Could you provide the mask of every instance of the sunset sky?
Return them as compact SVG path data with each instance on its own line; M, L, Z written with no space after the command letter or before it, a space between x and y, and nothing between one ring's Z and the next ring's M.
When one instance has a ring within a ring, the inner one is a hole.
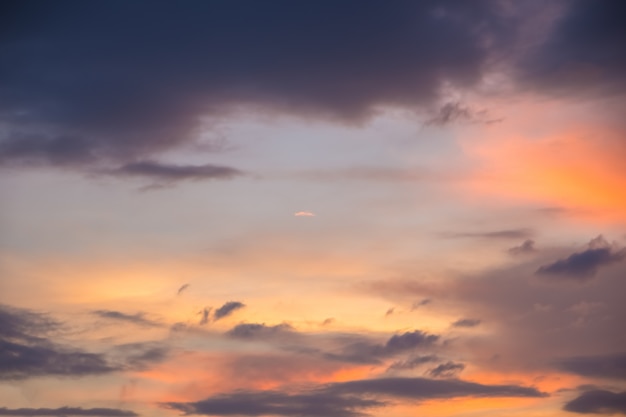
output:
M555 417L626 414L626 2L615 0L422 0L184 0L19 0L0 3L0 416L105 417L235 416L302 417Z

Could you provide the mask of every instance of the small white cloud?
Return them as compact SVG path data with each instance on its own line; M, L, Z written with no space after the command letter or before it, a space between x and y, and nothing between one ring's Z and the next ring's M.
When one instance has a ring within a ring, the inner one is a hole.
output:
M294 216L299 217L313 217L317 216L313 213L308 211L299 211L295 213L294 212Z

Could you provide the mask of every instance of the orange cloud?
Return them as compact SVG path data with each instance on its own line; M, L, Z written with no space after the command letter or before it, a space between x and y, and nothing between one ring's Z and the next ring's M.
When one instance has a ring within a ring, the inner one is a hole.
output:
M296 217L313 217L317 216L313 213L309 211L299 211L293 214Z

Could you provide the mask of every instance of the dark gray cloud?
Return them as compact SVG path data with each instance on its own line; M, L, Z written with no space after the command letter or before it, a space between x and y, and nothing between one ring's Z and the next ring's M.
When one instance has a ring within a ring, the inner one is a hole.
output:
M272 326L268 326L264 324L256 323L243 323L234 327L234 328L227 332L228 335L235 338L250 339L263 339L281 334L289 333L293 333L293 328L288 324L284 323Z
M52 320L47 315L26 310L4 307L0 307L0 379L21 379L39 376L82 376L109 373L119 369L109 363L104 355L85 352L81 350L56 344L49 339L49 333L59 327L59 323Z
M502 119L490 117L489 113L486 109L477 110L470 107L459 102L448 102L441 106L430 118L426 120L425 125L430 126L444 126L457 123L471 123L490 124L502 121Z
M296 394L291 394L273 391L261 391L259 392L239 392L211 397L201 401L187 403L173 402L161 404L166 408L181 411L187 414L194 414L220 416L262 416L266 415L296 417L357 417L365 415L360 411L384 405L380 401L352 396L339 395L329 392L319 392Z
M563 409L571 412L585 414L622 414L626 415L626 392L614 392L603 390L593 390L585 392L578 397L566 403Z
M516 67L520 70L517 75L530 87L561 94L568 93L582 93L618 94L626 91L626 53L622 44L626 38L626 29L623 24L626 17L626 6L621 2L585 0L567 2L563 15L559 18L546 39L522 59Z
M572 357L558 360L554 363L559 369L568 372L587 377L617 379L626 380L626 353L590 356L584 356Z
M459 373L465 369L465 365L461 363L457 363L450 361L448 361L437 366L433 368L428 371L428 375L438 378L450 378L455 377Z
M479 325L482 321L478 319L475 319L467 318L465 319L460 319L452 323L453 328L454 327L462 327L466 328L471 327L475 327Z
M145 178L155 182L159 185L188 180L225 179L230 179L244 174L243 172L233 168L224 166L205 164L207 165L186 165L166 164L154 161L145 160L126 164L110 172L111 175Z
M431 348L440 338L440 336L426 333L416 329L415 331L394 335L389 338L385 344L375 343L369 339L363 338L359 338L355 341L349 342L336 351L328 352L324 352L323 355L327 359L354 363L379 364L381 360L412 351L418 349Z
M436 380L425 378L383 378L379 379L360 380L334 384L329 388L338 393L360 394L371 394L386 395L399 398L421 399L438 398L448 398L464 396L495 397L543 397L547 395L534 388L512 385L486 385L458 380Z
M0 339L0 379L21 379L39 376L81 376L102 374L119 370L110 364L104 355L84 352L80 350L53 345L49 342L29 343L18 343Z
M187 414L199 414L221 416L239 415L244 416L254 416L271 415L296 417L353 417L365 415L363 412L375 407L384 407L387 403L375 397L418 400L464 397L541 397L546 395L533 388L510 385L485 385L457 380L437 380L422 378L384 378L380 379L359 380L323 385L299 393L288 393L276 391L260 391L238 392L214 396L201 401L185 403L177 402L163 403L164 407L181 411Z
M122 312L111 310L97 310L92 312L99 317L106 319L118 321L126 322L142 326L157 327L162 326L162 324L156 321L146 318L146 314L141 312L133 314L122 313Z
M1 163L42 163L66 166L118 162L114 167L149 157L193 139L203 116L215 117L243 104L303 115L352 120L365 118L382 105L415 107L437 102L445 86L469 87L479 83L495 52L514 40L521 17L493 1L477 1L470 7L465 2L403 1L386 4L375 1L322 1L304 5L282 0L263 5L254 1L173 3L165 1L88 3L69 0L51 3L32 1L11 2L0 22L3 32L0 48L3 64L0 88L4 93L0 111L3 136L0 142ZM140 175L151 174L180 177L180 170L129 165L123 171ZM215 178L215 171L187 168L184 176ZM227 169L218 175L237 173Z
M511 255L519 255L531 253L535 252L535 244L534 240L530 239L526 239L521 245L510 248L508 251Z
M213 317L215 321L219 320L232 314L237 310L245 307L245 304L238 301L231 301L226 303L217 309L215 311Z
M234 415L249 416L271 415L296 417L353 417L367 415L362 412L375 407L384 407L387 403L375 397L418 400L464 397L541 397L546 395L533 388L510 385L485 385L457 380L437 380L422 378L384 378L380 379L358 380L319 386L304 392L290 393L275 391L260 391L238 392L214 396L201 401L185 403L177 402L163 403L164 407L181 411L187 414L199 414L221 416L230 416Z
M119 409L105 408L89 408L89 409L77 407L43 408L24 408L12 409L1 407L0 410L0 415L5 416L23 417L30 416L34 417L39 416L50 416L54 417L77 416L108 417L136 417L140 415L132 411Z
M590 242L588 249L584 251L575 253L564 259L561 259L549 264L544 265L537 269L536 274L541 275L559 277L557 278L579 281L584 281L593 278L599 269L604 266L618 262L626 259L626 249L617 250L609 245L600 235Z

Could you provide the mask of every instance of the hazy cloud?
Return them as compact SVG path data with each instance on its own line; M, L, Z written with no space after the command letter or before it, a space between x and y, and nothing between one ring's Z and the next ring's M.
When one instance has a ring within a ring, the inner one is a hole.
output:
M626 353L619 353L617 354L591 356L581 356L562 359L556 361L556 366L561 370L587 377L598 378L605 378L626 380Z
M419 366L424 364L438 361L440 359L435 355L427 355L423 356L419 356L406 360L393 362L388 369L388 371L393 370L404 370L413 369Z
M509 229L492 231L482 232L466 232L462 233L458 232L452 233L447 233L443 236L454 238L473 238L496 239L522 239L530 237L534 234L532 230L525 228L519 229Z
M465 319L460 319L452 323L452 327L460 327L464 328L475 327L479 325L482 321L478 319L475 319L467 318Z
M92 313L102 318L113 320L126 322L142 326L158 327L163 325L161 323L148 319L144 313L128 314L117 311L111 310L97 310Z
M190 284L186 283L187 284L183 284L177 291L177 295L181 295L185 290L189 288Z
M509 249L508 248L508 252L513 255L518 255L530 253L535 252L535 244L534 240L530 239L526 239L521 245L513 247Z

